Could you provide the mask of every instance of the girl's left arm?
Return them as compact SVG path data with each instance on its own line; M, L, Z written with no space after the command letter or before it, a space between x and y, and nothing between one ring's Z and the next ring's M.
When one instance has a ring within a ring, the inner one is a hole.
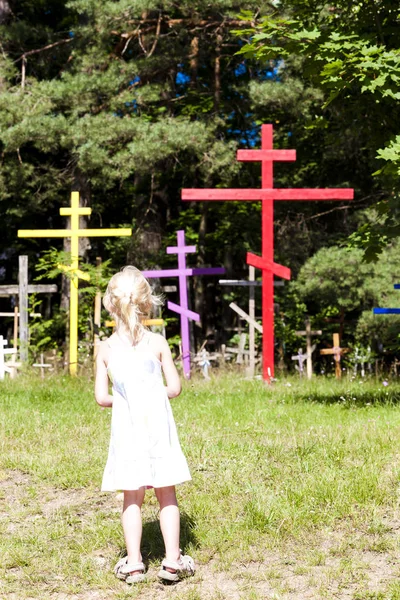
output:
M109 383L106 359L107 361L108 348L105 343L101 343L99 349L96 361L95 395L96 402L103 408L107 408L112 407L113 401L113 397L109 393Z
M169 346L167 340L160 335L159 344L160 342L160 349L162 369L165 377L166 383L167 394L169 398L173 398L178 396L181 392L181 382L171 354L171 351Z

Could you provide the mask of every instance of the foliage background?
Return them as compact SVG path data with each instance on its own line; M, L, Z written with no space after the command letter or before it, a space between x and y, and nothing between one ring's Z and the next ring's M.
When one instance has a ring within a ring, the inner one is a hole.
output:
M280 311L275 332L289 354L299 345L293 333L308 312L324 330L323 344L328 344L337 325L322 320L345 309L352 321L344 329L346 344L369 343L378 336L377 351L387 351L392 358L398 337L392 322L371 323L367 313L375 302L397 302L390 288L395 277L396 245L392 241L398 233L398 135L399 29L397 3L389 1L324 3L295 0L276 2L195 1L147 0L97 2L93 0L21 0L2 2L0 12L0 185L2 252L0 256L0 271L3 282L16 281L17 254L29 253L32 279L35 266L49 245L49 240L17 240L18 228L65 227L58 208L67 205L71 188L80 190L82 204L93 208L88 227L133 226L132 239L84 239L80 250L83 263L94 264L96 255L110 261L112 271L129 262L145 268L172 266L174 258L165 255L165 247L174 243L176 229L184 228L189 242L198 245L198 253L189 258L192 265L225 265L228 277L247 277L246 252L260 250L260 206L256 203L181 203L181 187L258 187L260 165L235 162L236 148L258 146L261 123L274 123L276 148L297 148L297 162L275 167L276 187L354 187L354 203L275 203L275 260L291 267L295 284L276 289ZM234 298L243 306L247 301L246 292L219 289L214 278L192 282L192 305L202 316L202 326L194 328L194 338L200 345L206 336L217 344L230 338L229 328L235 325L227 301ZM347 284L336 298L319 290L317 270L336 281L328 264L346 273ZM362 265L362 252L339 250L350 241L369 258L377 257L388 242L394 247L380 254L379 268ZM59 303L61 311L68 307L65 281ZM67 243L56 250L69 251Z

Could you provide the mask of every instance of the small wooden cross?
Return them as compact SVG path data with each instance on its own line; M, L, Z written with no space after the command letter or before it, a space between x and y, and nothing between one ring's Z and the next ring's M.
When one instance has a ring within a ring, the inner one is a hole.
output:
M333 333L333 348L320 350L320 355L333 355L335 362L335 372L336 378L341 378L341 372L340 363L342 354L349 352L350 348L340 348L340 338L338 333Z
M306 336L307 350L307 378L310 379L312 378L312 336L317 335L322 335L322 330L311 330L311 323L309 317L305 321L306 329L301 331L297 331L294 333L298 336Z
M41 378L44 379L44 373L45 373L44 369L47 368L51 368L54 366L50 364L44 362L44 357L43 353L41 353L40 358L40 363L34 363L32 366L36 368L40 368Z
M209 368L211 365L209 358L209 354L205 348L203 348L200 353L200 359L198 363L201 368L202 368L202 372L205 379L209 380L210 379L209 372Z
M304 362L306 361L307 355L303 353L302 349L300 348L297 355L293 355L290 359L298 361L299 365L295 365L299 372L301 378L302 377L304 370Z

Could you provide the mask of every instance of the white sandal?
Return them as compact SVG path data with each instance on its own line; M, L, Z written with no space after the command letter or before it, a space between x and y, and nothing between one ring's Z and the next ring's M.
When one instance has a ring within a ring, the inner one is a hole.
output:
M158 573L158 577L163 580L170 582L175 582L185 577L193 576L195 572L195 564L193 558L188 555L181 555L179 561L172 561L165 559L162 562L161 568ZM172 569L175 572L171 572L166 569Z
M126 557L119 560L116 564L114 568L114 573L117 578L122 580L129 584L134 584L143 582L146 578L145 573L145 566L142 561L134 564L129 564L127 561L127 557ZM132 575L129 573L136 572Z

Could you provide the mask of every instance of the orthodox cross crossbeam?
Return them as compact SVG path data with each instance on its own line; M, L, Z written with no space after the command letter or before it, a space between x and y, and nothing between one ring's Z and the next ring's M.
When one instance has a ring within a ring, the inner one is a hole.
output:
M88 207L80 207L79 200L79 192L75 191L71 193L71 207L60 208L60 215L65 216L70 216L71 220L71 224L70 229L26 230L18 230L18 237L25 238L70 238L71 242L71 259L70 300L70 324L69 369L71 375L76 375L77 371L78 355L78 312L79 250L79 237L131 236L132 230L128 228L88 229L84 228L80 229L80 216L90 216L92 209Z
M261 333L263 333L263 327L252 317L239 307L236 303L232 302L228 306L233 310L241 317L247 322L255 328Z
M167 254L178 254L178 269L150 270L141 272L147 278L179 277L179 287L180 305L168 301L167 306L170 310L180 315L182 348L182 359L184 374L187 379L190 378L190 349L189 320L200 321L200 315L193 311L189 310L188 305L187 277L199 275L210 275L225 274L225 268L188 268L186 265L186 254L196 252L196 246L186 246L185 241L185 231L180 229L177 233L177 246L171 246L166 249Z
M296 161L296 150L283 150L273 149L273 126L270 124L262 126L260 150L238 150L236 158L240 161L256 161L261 162L261 189L182 189L182 200L189 201L262 201L262 250L261 257L251 253L247 253L247 263L262 270L262 298L263 340L263 378L268 381L274 376L274 339L273 280L274 274L284 279L290 279L290 269L274 262L273 211L274 201L284 201L306 200L310 201L333 200L351 200L353 196L353 189L314 189L274 188L273 181L273 166L276 161Z

